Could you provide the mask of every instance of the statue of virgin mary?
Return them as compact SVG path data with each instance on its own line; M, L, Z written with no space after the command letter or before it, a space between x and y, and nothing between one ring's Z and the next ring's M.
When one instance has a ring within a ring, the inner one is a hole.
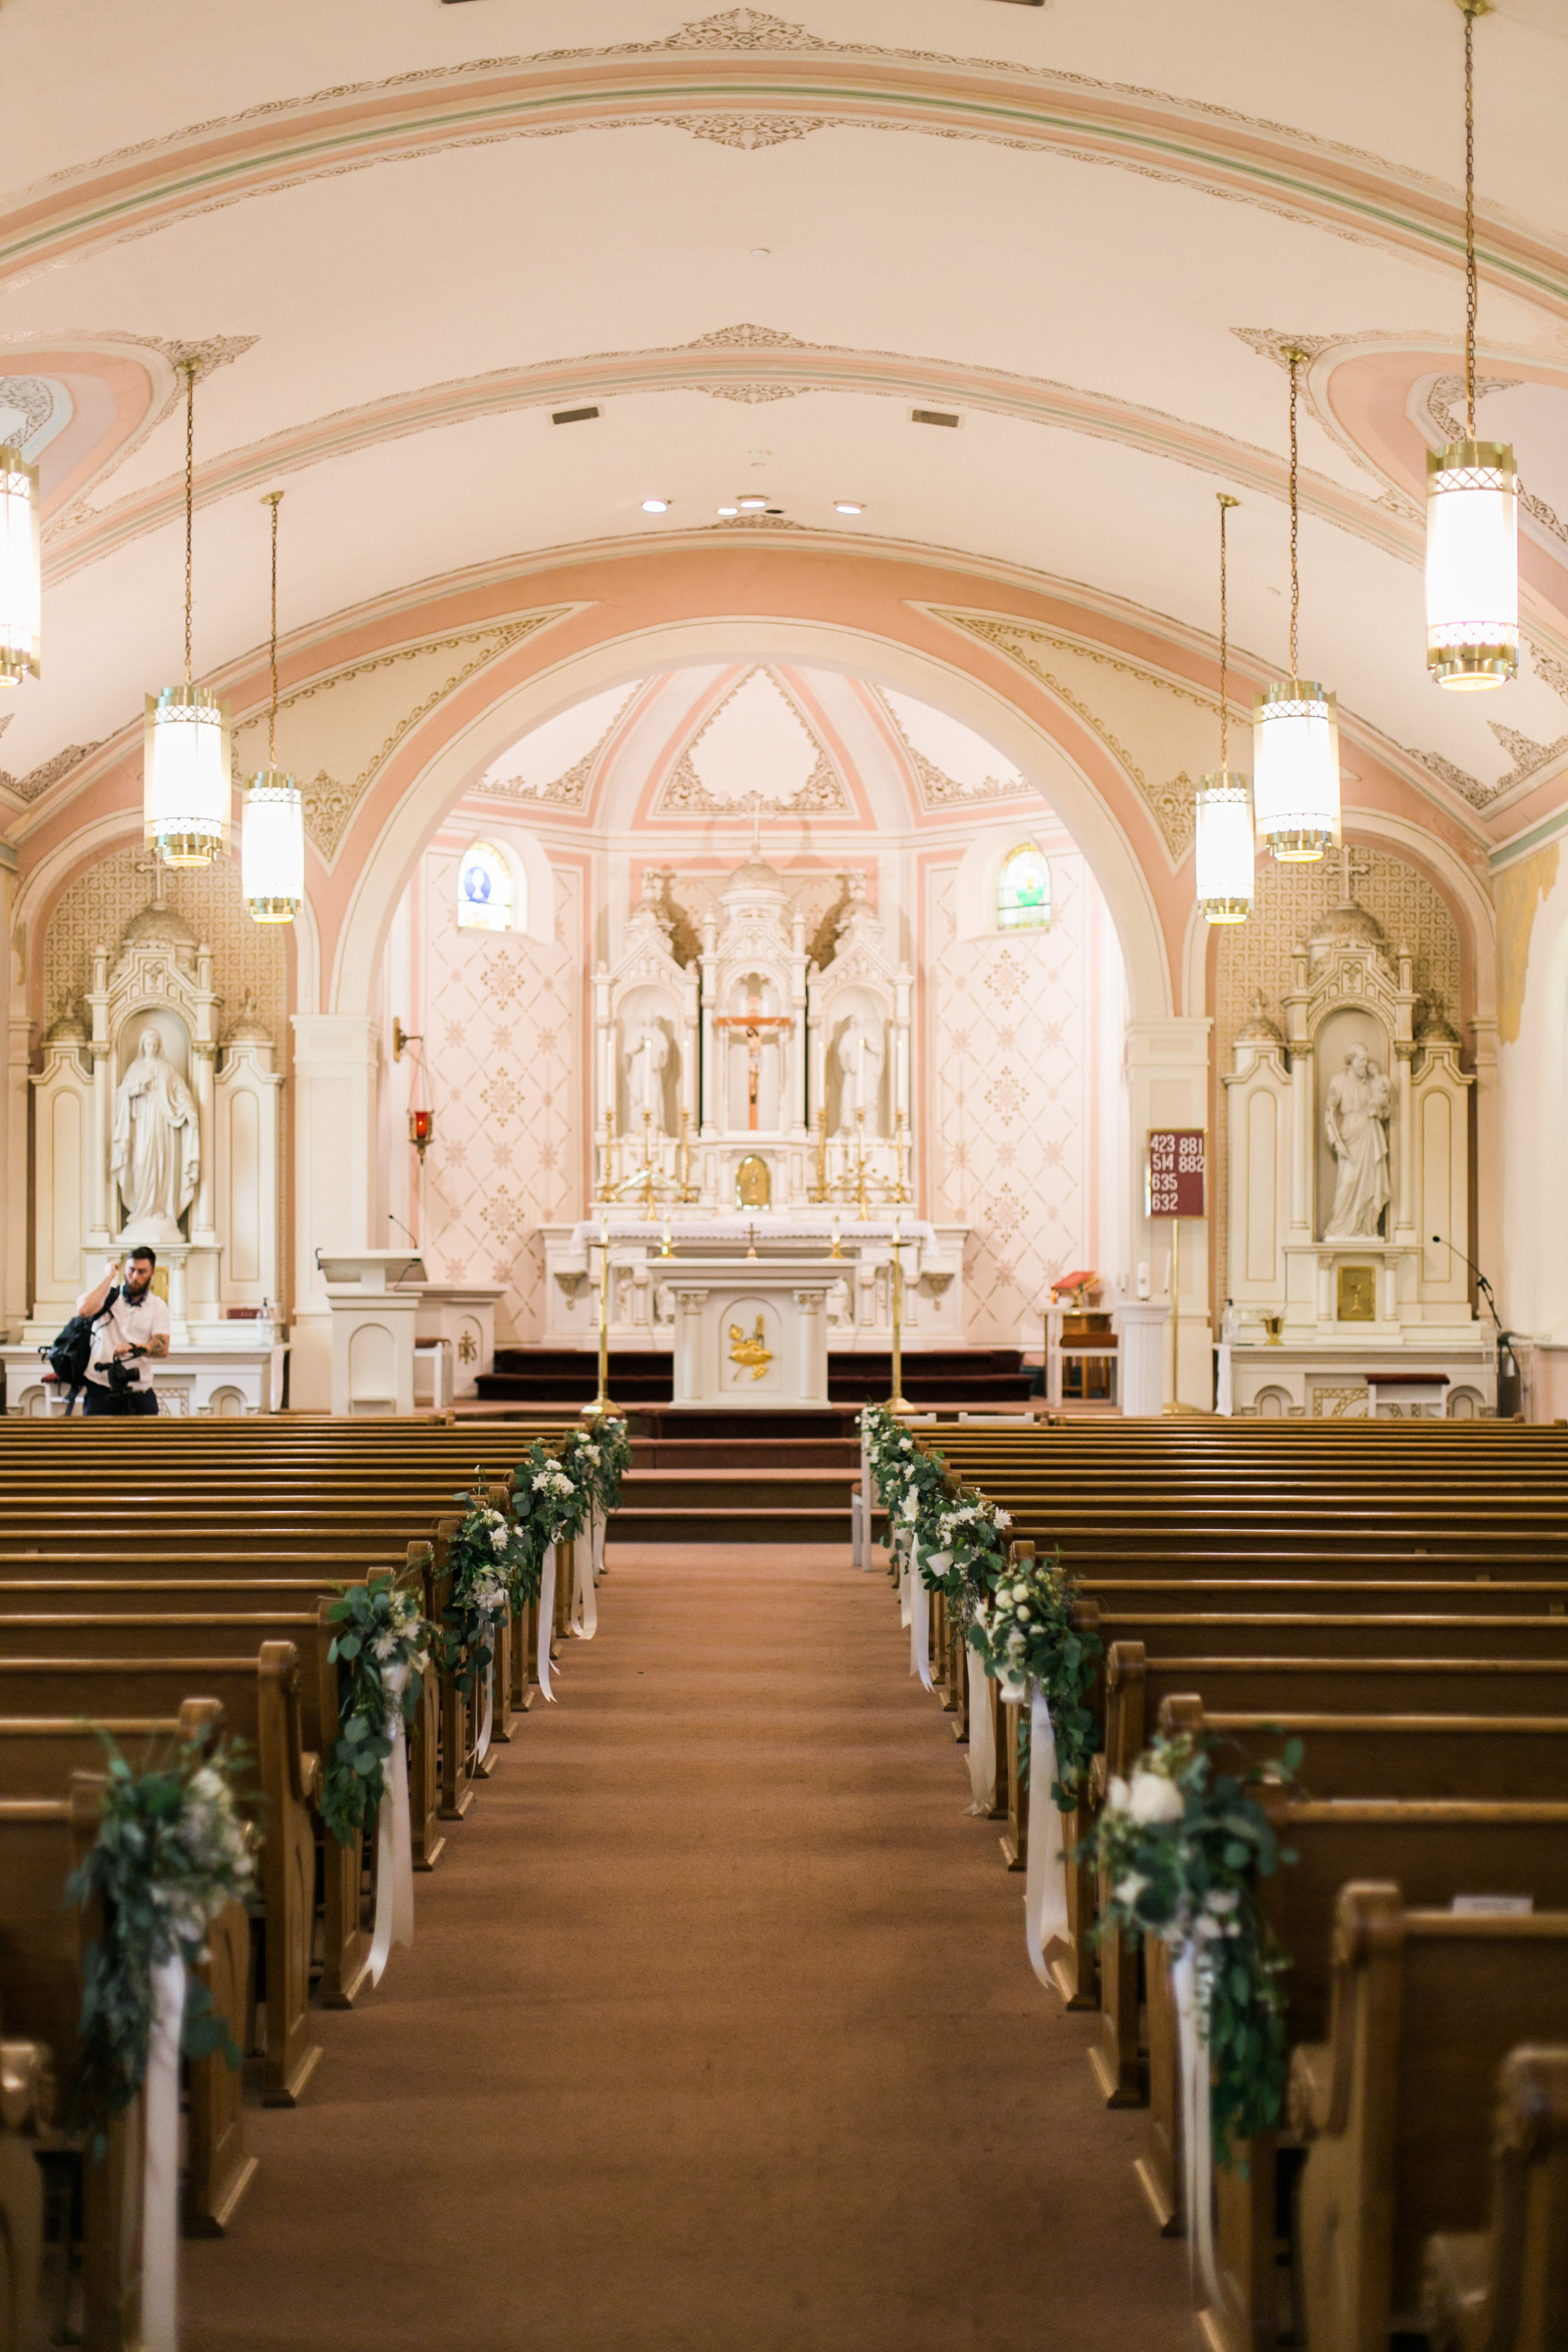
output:
M162 1036L151 1026L142 1033L135 1055L117 1090L110 1168L126 1209L126 1225L151 1240L177 1238L177 1222L195 1196L201 1167L198 1108L188 1087L163 1054Z

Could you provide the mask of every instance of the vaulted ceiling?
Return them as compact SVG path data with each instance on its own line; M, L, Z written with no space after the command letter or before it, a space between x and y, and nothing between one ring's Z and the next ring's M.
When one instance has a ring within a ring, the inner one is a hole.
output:
M785 536L846 563L915 550L1128 616L1188 649L1214 635L1215 489L1233 490L1233 625L1246 677L1284 667L1288 580L1285 341L1307 348L1301 654L1387 762L1483 845L1505 844L1564 796L1568 741L1568 9L1562 0L1505 0L1478 27L1483 430L1513 436L1525 485L1525 674L1497 695L1445 697L1425 678L1420 564L1424 449L1448 436L1462 323L1460 15L1450 0L1215 0L1180 11L1159 0L790 0L776 12L680 0L6 0L0 11L0 423L38 449L47 495L46 675L5 705L0 803L24 830L84 747L129 738L145 693L178 675L183 550L177 358L199 352L196 667L210 676L250 659L266 629L267 488L284 488L281 625L301 644L364 606L553 551L733 539L765 555ZM721 517L753 493L776 512Z

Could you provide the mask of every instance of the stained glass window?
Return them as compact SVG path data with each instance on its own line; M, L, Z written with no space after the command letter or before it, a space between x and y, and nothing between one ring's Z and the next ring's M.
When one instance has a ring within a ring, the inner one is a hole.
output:
M1005 860L998 887L997 919L999 928L1047 928L1051 918L1050 874L1047 862L1037 846L1031 843L1015 847Z
M475 842L464 853L459 866L458 919L459 927L502 931L513 929L514 886L510 867L497 849L486 842Z

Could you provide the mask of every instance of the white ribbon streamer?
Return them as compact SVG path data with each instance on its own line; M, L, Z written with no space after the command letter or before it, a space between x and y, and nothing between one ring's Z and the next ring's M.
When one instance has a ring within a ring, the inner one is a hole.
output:
M994 1806L996 1769L994 1728L987 1675L978 1652L966 1644L969 1706L969 1765L973 1801L969 1811L977 1817L989 1817Z
M900 1565L899 1592L901 1628L910 1629L912 1622L912 1604L910 1551L910 1538L906 1529L900 1528L894 1537Z
M142 2344L145 2352L177 2352L177 2284L180 2053L186 1989L186 1969L178 1951L172 1958L153 1964L151 1971L152 2013L147 2069L144 2083L144 2150L142 2221Z
M554 1607L556 1571L556 1549L552 1542L546 1549L542 1569L542 1583L539 1605L538 1675L540 1691L547 1703L555 1704L552 1687L550 1651Z
M492 1654L491 1663L486 1667L484 1710L476 1748L476 1764L482 1763L488 1755L492 1738L494 1705L494 1665ZM495 1629L492 1625L492 1640Z
M1184 2162L1190 2262L1194 2255L1211 2306L1217 2308L1221 2301L1215 2258L1213 2219L1213 2153L1210 2074L1207 2047L1202 2031L1194 1946L1190 1940L1173 1949L1171 1963L1172 1986L1178 2023Z
M414 1940L414 1897L410 1806L405 1736L399 1700L409 1673L405 1664L384 1678L393 1704L384 1727L394 1745L386 1767L387 1782L378 1807L377 1839L376 1908L369 1967L373 1985L379 1985L394 1942L411 1950Z
M574 1637L588 1640L594 1639L597 1629L596 1596L593 1571L594 1540L591 1529L579 1536L574 1547L574 1580L570 1630Z
M607 1516L595 1507L591 1524L592 1528L593 1574L595 1586L605 1572L605 1550L607 1528Z
M1049 1793L1058 1773L1054 1727L1042 1684L1032 1682L1026 1888L1026 1923L1027 1948L1034 1971L1042 1984L1051 1982L1044 1951L1049 1943L1067 1938L1068 1928L1061 1813Z
M910 1546L911 1622L911 1674L918 1675L927 1692L932 1689L930 1655L931 1595L921 1570L918 1538L911 1538Z

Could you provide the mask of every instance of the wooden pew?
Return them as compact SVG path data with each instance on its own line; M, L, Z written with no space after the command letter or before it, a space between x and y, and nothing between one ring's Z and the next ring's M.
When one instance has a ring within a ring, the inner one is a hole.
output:
M249 1743L257 1758L257 1802L245 1809L261 1830L260 1879L263 1904L266 2023L263 2082L267 2105L295 2105L322 2054L310 2032L309 2001L315 1912L316 1843L312 1816L320 1772L320 1754L307 1748L301 1736L301 1678L299 1652L290 1641L270 1641L250 1654L111 1659L77 1656L26 1660L0 1654L0 1716L11 1718L169 1719L192 1694L221 1701L228 1734ZM346 1961L328 1942L327 1962L341 1987ZM340 1937L344 1903L341 1891L336 1904ZM353 1917L357 1927L358 1874L353 1881Z
M1283 1641L1276 1656L1205 1655L1173 1645L1159 1654L1131 1641L1111 1644L1104 1662L1104 1748L1096 1764L1091 1797L1079 1806L1073 1844L1083 1842L1092 1822L1094 1803L1112 1773L1125 1778L1146 1746L1164 1699L1197 1696L1217 1715L1253 1715L1273 1721L1304 1714L1363 1717L1378 1714L1559 1718L1568 1716L1568 1662L1562 1657L1479 1658L1385 1655L1333 1656L1291 1654ZM1100 1911L1099 1888L1087 1864L1068 1864L1069 1949L1052 1969L1060 1989L1079 2006L1100 2008L1100 2034L1090 2058L1108 2105L1138 2105L1144 2100L1136 1956L1120 1937L1108 1937L1096 1948L1089 1937Z
M96 1838L104 1784L100 1776L73 1773L63 1796L47 1799L0 1798L0 2007L8 2029L47 2049L61 2093L75 2071L86 1949L100 1928L96 1912L66 1907L66 1883ZM83 2344L86 2352L133 2352L140 2344L142 2107L141 2097L109 2128L107 2152L101 2163L84 2153L81 2162ZM211 1958L199 1971L232 2036L244 2040L249 1937L244 1907L230 1904L208 1931ZM224 2062L216 2058L193 2068L189 2155L211 2180L247 2162L238 2137L237 2077L228 2091L229 2137L219 2146L210 2137L226 2111L219 2097L206 2098L198 2084ZM72 2145L57 2127L43 2141L63 2148Z
M57 2094L50 2053L41 2042L5 2037L0 2015L0 2343L16 2352L40 2352L38 2294L44 2237L43 2176L35 2152L52 2122Z
M1290 2090L1291 2120L1309 2143L1299 2198L1300 2265L1312 2352L1384 2352L1394 2327L1418 2324L1423 2254L1432 2235L1479 2230L1486 2221L1486 2179L1476 2155L1486 2145L1499 2067L1519 2044L1568 2042L1568 1911L1504 1918L1408 1907L1393 1884L1348 1885L1340 1895L1334 1926L1331 2021L1326 2042L1294 2052Z
M1428 2239L1424 2256L1421 2315L1432 2352L1534 2352L1568 2343L1568 2046L1527 2045L1511 2051L1500 2071L1491 2149L1491 2208L1485 2230L1438 2232Z

